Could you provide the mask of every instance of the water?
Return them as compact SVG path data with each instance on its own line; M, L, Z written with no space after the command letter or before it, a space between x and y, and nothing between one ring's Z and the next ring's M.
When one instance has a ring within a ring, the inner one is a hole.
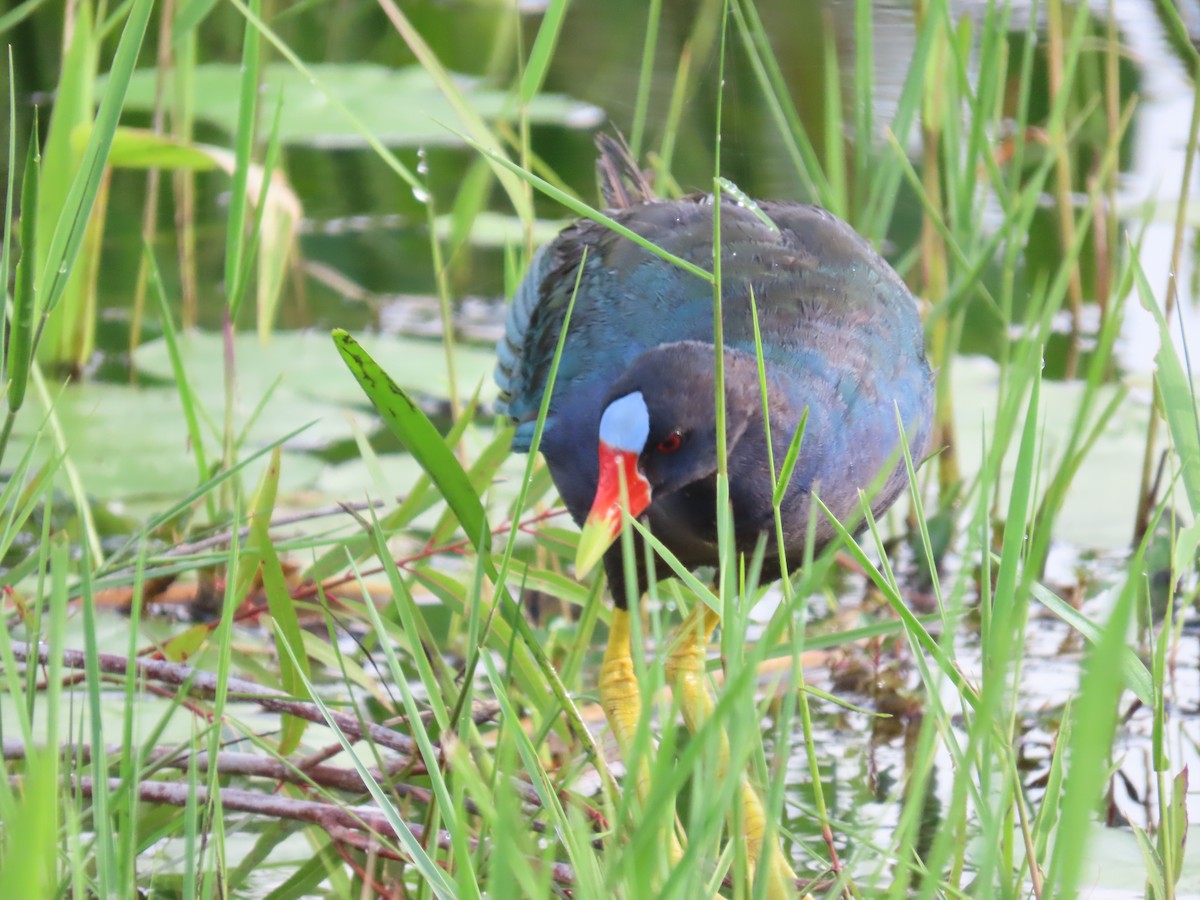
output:
M278 322L282 328L343 326L440 338L442 323L430 259L425 204L448 213L477 154L454 144L398 148L398 157L421 178L422 188L409 188L372 151L316 141L289 144L283 163L304 207L300 236L302 292L290 287ZM1138 94L1127 147L1121 155L1117 200L1155 290L1166 296L1162 273L1171 272L1178 187L1183 179L1194 86L1152 0L1099 0L1088 5L1101 35L1111 6L1125 52L1121 67L1122 100ZM536 125L533 144L548 166L584 197L594 198L591 135L598 107L626 134L631 134L644 25L642 0L592 0L572 5L545 86L590 105L570 109L561 125ZM1107 485L1096 506L1068 507L1057 557L1062 583L1105 584L1105 552L1126 546L1132 515L1129 481L1138 445L1159 336L1153 317L1130 297L1116 353L1123 380L1134 389L1126 436L1103 473L1081 477ZM817 726L820 745L831 776L831 809L886 831L898 813L895 787L907 773L907 735L875 734L868 719L819 708ZM832 26L843 86L854 79L855 2L779 1L758 4L801 117L821 147L824 83L824 24ZM784 144L776 136L744 57L735 46L726 73L722 162L735 197L807 198ZM119 172L113 176L101 285L101 376L124 381L130 302L139 259L144 174ZM1052 721L1077 685L1080 652L1058 620L1036 617L1031 629L1022 689L1030 709L1019 750L1035 775L1048 758ZM449 269L455 328L466 342L486 346L500 334L504 300L504 251L484 243L460 247ZM490 45L498 12L446 3L425 9L422 28L446 64L460 73L505 75L502 55ZM874 6L874 134L849 137L883 144L882 128L895 114L916 37L910 3L878 1ZM710 56L698 51L671 169L684 189L711 187L714 111L699 98L713 96L718 72ZM217 328L223 311L224 175L198 178L198 247L202 327ZM1184 637L1170 691L1175 710L1169 741L1173 765L1200 764L1200 694L1197 637ZM693 32L693 4L666 3L655 65L646 145L656 149L681 51ZM1154 779L1148 763L1149 714L1131 709L1120 740L1124 793L1113 801L1123 816L1143 826ZM1195 197L1188 196L1189 223L1175 280L1180 302L1175 338L1200 335ZM47 48L41 61L18 53L18 82L26 99L51 89L54 35L37 34L30 42ZM956 367L975 387L960 425L967 442L980 439L972 413L986 404L994 366L977 360ZM913 245L921 208L912 193L903 192L888 235L893 260ZM371 46L371 61L396 63L405 57L364 39L381 28L372 4L366 3L340 48ZM311 45L318 5L286 22L284 38L316 60L340 47ZM984 355L995 348L994 322L979 314L969 318L965 346ZM169 212L163 213L157 245L169 282L177 279ZM970 676L979 674L979 651L965 634L957 655ZM797 752L791 773L798 799L805 799L807 773ZM986 3L956 4L956 17L980 23ZM1111 599L1101 588L1084 609L1097 615ZM522 29L531 38L539 9L527 3ZM1200 24L1200 5L1181 2L1184 20ZM563 211L536 197L540 217L561 217ZM1023 30L1030 6L1017 4L1012 27ZM943 804L951 760L938 760ZM1038 228L1048 229L1055 201L1048 196ZM1042 264L1033 246L1019 276ZM845 122L855 122L849 91L843 91ZM229 138L206 126L201 137L219 144ZM502 191L492 191L492 211L504 210ZM844 692L851 701L871 700L851 687ZM848 585L846 596L864 594L861 583ZM972 443L962 448L964 459L979 455ZM1062 359L1050 359L1048 372L1060 371ZM819 675L830 682L835 659ZM1194 794L1190 818L1200 816Z
M342 291L310 273L331 270L370 292L384 296L435 293L422 207L431 198L439 211L448 211L474 152L461 147L401 148L397 154L426 184L404 197L394 175L368 150L329 151L300 143L289 146L285 163L304 205L301 252L308 268L302 306L295 286L285 298L281 324L364 327L374 319ZM1123 98L1137 91L1130 150L1122 157L1118 204L1134 218L1149 204L1155 206L1143 239L1143 265L1149 273L1167 271L1172 246L1175 193L1182 177L1192 92L1186 69L1166 35L1152 0L1123 0L1115 5L1116 23L1128 55L1123 74ZM588 103L571 114L594 127L585 114L596 106L608 112L611 122L629 134L641 48L641 4L627 1L614 8L598 3L578 4L569 16L545 86ZM726 75L725 129L722 158L727 177L749 196L806 199L794 168L765 115L752 75L734 48ZM834 32L844 87L853 82L854 2L762 4L762 8L802 118L820 149L822 128L815 98L824 94L820 34L805 26L828 21ZM127 310L138 262L142 175L117 172L107 236L101 299L115 337ZM876 144L894 114L916 38L910 5L903 2L876 3L874 25ZM212 328L220 324L219 268L211 265L223 251L223 214L213 198L224 188L223 176L202 177L199 202L202 322ZM594 196L589 131L546 126L534 132L535 144L549 166L585 197ZM672 168L684 188L707 186L711 170L710 110L693 101L684 114ZM665 12L651 95L650 146L658 141L652 127L664 111L680 48L692 29L691 19L669 9ZM455 293L499 301L504 291L502 253L498 249L466 248L470 263L452 264ZM1117 356L1127 373L1148 373L1158 336L1152 319L1132 302ZM911 245L919 209L913 196L902 194L891 238L898 253ZM487 57L479 28L474 49L456 44L452 53L468 72ZM1177 276L1181 299L1195 295L1194 254L1187 252ZM986 351L991 346L986 321L975 320L965 345ZM703 97L716 71L710 62L697 65L695 97ZM979 23L985 3L958 3L959 17ZM431 41L455 13L449 9L432 13ZM843 87L845 121L854 122L852 90ZM169 269L171 244L168 222L159 243ZM1090 4L1101 34L1107 2ZM1196 323L1195 303L1183 303L1185 326ZM1012 27L1024 28L1023 6L1017 5ZM124 344L116 340L103 349L118 353ZM492 201L504 207L498 191Z

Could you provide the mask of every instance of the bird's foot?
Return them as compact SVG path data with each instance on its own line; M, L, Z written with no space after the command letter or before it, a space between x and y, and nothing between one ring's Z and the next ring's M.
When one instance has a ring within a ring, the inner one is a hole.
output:
M667 679L677 693L681 710L689 732L695 734L711 716L715 707L713 696L709 690L705 665L707 646L719 619L716 613L704 604L697 604L679 628L665 663ZM766 864L766 900L793 900L796 896L796 877L777 839L766 842L767 823L764 805L744 772L740 776L740 808L742 832L752 884L761 865ZM722 731L720 738L719 776L723 778L729 767L729 745L727 735Z
M777 837L768 841L765 810L759 795L743 773L741 788L741 796L743 833L752 884L761 867L765 866L766 900L794 900L797 893L795 872L790 865Z
M705 666L707 646L719 619L713 610L701 603L694 607L678 630L664 664L667 682L676 691L687 729L694 734L711 715L714 708L714 701L707 684ZM727 748L722 755L727 759Z
M633 743L642 711L640 691L630 653L629 615L625 610L613 609L608 643L599 674L599 689L601 705L622 753L627 753Z
M600 702L627 767L627 775L634 778L638 799L644 804L650 793L650 770L643 753L635 753L635 738L642 712L641 695L630 651L630 627L628 611L613 609L609 637L599 676ZM685 851L676 832L673 814L667 829L667 850L670 863L674 866L682 860Z

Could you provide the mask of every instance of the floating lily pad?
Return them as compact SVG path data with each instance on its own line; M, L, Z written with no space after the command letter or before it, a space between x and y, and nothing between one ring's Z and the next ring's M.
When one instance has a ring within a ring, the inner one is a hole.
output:
M278 135L284 143L347 148L367 147L366 139L321 87L326 89L375 137L389 146L452 145L461 143L458 115L423 68L416 66L396 68L360 63L327 63L308 66L316 81L311 81L289 64L280 62L264 66L262 102L270 111L265 121L272 122L277 97L283 96ZM232 133L236 130L241 76L239 65L209 62L195 68L192 80L196 116ZM525 106L530 122L584 128L597 126L605 118L600 108L557 94L538 94ZM508 92L486 88L481 80L457 74L454 80L472 107L486 119L514 120L517 107ZM125 108L146 112L154 108L159 72L151 68L135 71L126 96ZM172 73L167 73L163 95L172 96Z
M467 240L475 246L502 248L519 244L525 240L525 225L519 217L491 211L481 211L474 219ZM535 247L552 241L570 220L552 220L536 219L532 227L532 241ZM452 215L438 216L435 222L437 236L444 240L452 236L454 224Z
M325 466L313 487L319 492L330 497L353 501L367 498L391 500L404 495L424 472L414 458L404 453L391 453L378 456L378 463L386 483L386 493L381 491L372 474L370 467L360 456L336 465ZM518 496L527 460L523 455L510 455L501 463L491 484L483 497L493 524L497 524L512 502ZM479 429L480 435L477 439L467 438L468 457L475 459L484 445L494 435L490 429Z
M374 479L371 468L360 456L341 464L325 466L315 485L316 489L326 495L349 501L358 501L364 498L392 500L405 494L422 474L421 466L411 457L404 453L379 455L378 462L386 483L386 497L381 496L381 488Z
M286 445L289 450L317 450L354 437L355 427L347 410L360 409L358 429L371 430L375 417L356 382L339 358L328 335L320 332L276 332L265 346L252 334L235 337L235 426L240 429L254 417L244 442L248 453L308 423L309 427ZM185 425L174 388L134 388L119 386L92 385L69 393L67 432L79 440L89 440L77 421L92 414L73 411L95 408L95 416L114 422L114 435L127 435L144 426L147 432L138 436L138 448L149 448L151 472L162 468L161 484L179 486L179 479L195 469L187 450ZM374 336L362 341L399 384L418 396L445 397L447 390L445 354L440 341ZM180 338L180 352L195 398L213 422L221 422L225 403L223 340L219 334L196 332ZM327 469L316 458L304 456L303 477L290 478L285 464L283 485L290 489L314 486L321 492L338 498L380 493L362 463ZM457 376L464 394L483 381L485 398L495 395L490 376L494 360L491 349L462 344L456 351ZM166 381L174 380L165 341L159 340L141 346L134 354L134 363L141 374ZM401 456L402 463L384 467L395 493L404 493L418 474L415 463ZM123 496L124 489L109 494L94 488L104 496ZM111 473L100 472L100 485Z
M176 391L166 388L140 388L127 385L93 383L67 388L57 398L54 409L67 439L69 460L77 467L86 492L99 498L135 502L162 498L175 500L199 484L199 478ZM281 473L281 489L291 493L314 484L321 468L320 461L304 453L285 453ZM19 419L8 458L17 459L34 438L41 418L24 414ZM35 453L36 462L50 458L57 450L48 431L42 431ZM266 461L261 459L247 468L244 482L253 485ZM248 448L243 455L249 455L254 449Z
M288 494L315 487L333 497L379 493L361 465L327 472L324 462L306 452L354 437L354 427L346 410L365 407L366 401L325 333L278 333L264 346L252 334L235 338L236 377L234 426L241 439L241 459L303 425L310 426L286 444L281 477L281 490ZM67 388L58 395L55 409L86 490L94 496L133 503L177 498L197 485L199 478L175 387L90 383ZM180 349L196 400L205 413L200 418L210 462L217 458L219 439L208 423L221 427L225 402L223 341L218 334L195 333L181 338ZM363 341L401 384L418 395L446 396L445 357L441 343L405 338L373 337ZM492 350L464 345L457 356L460 383L466 392L484 380L487 395L495 394L490 379ZM174 380L164 341L141 346L133 358L141 374L168 381ZM416 464L406 457L389 458L385 470L396 493L405 492L418 475ZM9 458L15 459L34 438L41 419L33 414L20 416ZM42 432L34 458L38 464L56 451L48 433ZM248 466L244 482L253 485L265 461ZM363 411L358 428L369 428L375 413Z
M1099 549L1127 549L1135 516L1149 406L1130 398L1117 409L1102 436L1088 452L1069 488L1063 509L1055 522L1055 536L1076 546ZM974 357L955 360L953 370L959 462L966 478L974 477L981 461L984 422L990 423L996 407L998 387L998 366L989 359ZM1042 382L1040 430L1044 438L1042 484L1044 488L1061 459L1084 387L1080 382ZM1000 477L1007 493L1016 463L1015 449L1010 452ZM1112 385L1100 386L1095 410L1103 409L1118 388ZM1014 425L1014 434L1021 434L1023 417ZM986 434L989 447L995 436Z
M265 345L250 333L235 337L236 378L238 401L251 408L279 381L276 393L292 402L284 405L290 425L285 432L319 415L332 415L344 422L344 412L324 407L366 406L366 398L338 355L327 332L275 332ZM444 398L448 392L445 351L441 341L367 335L358 340L400 386L419 396ZM180 348L191 386L209 409L221 409L224 393L223 339L219 334L195 332L180 339ZM482 382L484 399L496 396L491 376L495 361L493 348L459 343L454 354L459 390L467 395ZM139 372L167 380L174 380L165 341L159 340L142 345L132 359ZM345 425L332 426L338 437L351 437L351 429ZM277 398L272 398L267 409L275 413Z

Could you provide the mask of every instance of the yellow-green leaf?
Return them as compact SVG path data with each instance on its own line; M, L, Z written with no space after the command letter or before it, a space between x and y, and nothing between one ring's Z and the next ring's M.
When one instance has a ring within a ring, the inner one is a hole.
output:
M121 126L115 131L107 162L112 167L126 169L150 169L208 171L217 168L217 162L205 146L185 143L170 137L147 130ZM82 156L92 132L92 124L88 122L76 126L71 135L72 146L78 155Z
M292 599L288 591L280 563L270 537L269 528L279 481L281 458L280 448L276 447L259 483L253 502L250 532L247 544L251 557L261 561L261 575L270 613L275 625L275 642L283 689L295 698L308 699L309 695L306 685L310 680L307 655L299 622ZM307 723L302 719L285 715L280 741L280 753L285 755L295 750L299 743ZM239 572L239 588L251 579L244 579L244 572Z
M491 536L482 505L467 475L427 416L348 333L336 328L333 332L334 342L347 365L389 428L429 475L458 519L467 537L480 553L487 553Z

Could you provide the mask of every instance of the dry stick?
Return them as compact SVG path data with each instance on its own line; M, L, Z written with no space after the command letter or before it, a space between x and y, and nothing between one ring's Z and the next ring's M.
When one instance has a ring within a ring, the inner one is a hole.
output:
M343 835L347 838L357 833L339 829L326 831L334 840L332 846L340 859L363 883L362 896L376 896L382 898L396 898L396 900L405 900L404 895L390 890L373 876L378 866L380 842L368 840L364 853L365 859L360 862L353 857ZM438 865L445 867L445 863L439 860Z
M360 578L385 572L387 567L379 566L373 568L360 570L335 578L328 579L320 584L307 582L291 591L290 596L295 600L310 599L322 591L327 592L342 585L355 582ZM437 546L427 546L417 553L394 560L394 564L401 569L409 570L412 564L434 556L451 553L457 553L472 547L471 539L464 538L457 541ZM563 507L539 513L521 522L519 528L523 530L536 523L563 515L567 512ZM490 530L493 536L506 534L511 529L511 522L506 521Z
M411 738L404 734L375 723L362 723L357 716L330 711L327 717L316 704L294 700L282 692L261 686L247 680L230 676L226 681L229 699L235 701L254 702L267 711L295 716L315 723L337 727L351 742L367 738L386 748L405 755L402 767L423 766L425 762ZM186 687L189 695L210 698L215 696L217 680L215 675L180 663L138 658L131 664L140 678L177 687ZM36 647L24 642L14 642L12 646L15 658L21 662L34 662L44 665L49 661L49 648ZM131 662L124 657L107 654L97 654L97 660L100 673L120 676L127 675ZM512 779L511 784L524 802L541 807L540 800L534 786ZM85 661L83 651L64 649L61 658L62 666L69 669L84 669ZM441 747L435 746L435 757L438 765L444 764Z
M219 794L223 809L308 823L322 828L334 839L394 860L409 862L408 858L395 849L379 844L374 835L395 839L396 832L382 813L371 807L349 807L233 788L221 788ZM193 802L201 806L208 804L209 788L178 782L145 781L138 784L138 796L141 801L183 807ZM549 868L556 883L573 886L575 878L572 867L562 863L552 863ZM92 777L69 776L69 783L84 796L91 796L95 790ZM453 850L451 837L447 831L439 830L434 835L438 848ZM424 845L426 838L425 828L417 823L405 823L416 839ZM118 791L124 787L121 779L108 779L107 790ZM477 839L467 839L473 851L478 847ZM542 865L539 860L529 859L531 865Z
M272 521L271 528L341 513L351 513L384 506L385 500L352 503L344 502L289 516L281 517ZM326 592L364 577L385 572L387 567L379 566L330 579L319 584L307 582L291 592L292 599L310 599L322 591ZM231 544L232 532L211 536L197 541L179 545L164 552L160 558L174 558ZM471 546L468 539L461 540L437 546L427 546L419 552L393 561L397 566L407 569L411 564L437 555L460 552ZM530 526L566 514L566 508L555 508L532 516L520 523L520 529L525 532ZM492 535L506 534L512 525L507 521L492 529ZM106 578L133 572L132 566L116 571ZM249 533L249 525L238 530L239 537L244 540Z
M330 711L327 717L316 704L293 700L286 694L237 677L228 677L226 681L229 699L256 703L266 711L290 715L322 725L333 725L351 739L367 738L386 748L405 755L414 760L420 759L419 752L412 739L403 734L373 723L362 723L356 716ZM141 678L186 689L190 695L210 698L216 695L217 679L215 675L187 665L158 660L142 659L131 660L111 654L96 654L100 673L125 676L132 667ZM50 656L48 648L15 641L12 646L17 661L47 664ZM61 666L72 669L83 669L86 665L83 651L64 649L61 654ZM440 747L436 752L438 764L442 763Z
M368 793L368 785L356 769L327 765L303 765L303 761L293 761L237 751L222 751L216 754L214 768L220 774L263 778L305 787L313 786L360 794ZM173 749L159 748L146 753L145 761L148 767L189 770L193 759L198 772L207 773L210 768L210 755L204 751L193 754ZM433 794L429 789L389 780L405 767L402 760L396 760L383 771L373 767L368 769L369 777L399 795L429 806L433 801ZM5 738L2 743L2 756L7 761L26 759L29 749L22 740ZM86 764L91 758L91 746L63 744L59 752ZM474 815L483 814L470 797L464 797L465 811ZM106 747L106 755L116 758L125 751L119 744ZM546 827L543 822L535 820L529 823L534 831L544 832ZM526 801L528 807L539 807Z
M321 583L307 582L291 590L288 595L294 600L312 599L322 592L329 593L336 587L355 582L360 578L386 571L386 567L380 566L329 579ZM340 512L352 513L373 506L382 505L383 501L371 501L363 503L342 503L275 520L271 527ZM432 547L428 546L418 553L395 560L395 565L407 570L412 563L440 554L456 552L466 549L470 542L464 539L452 543ZM232 535L222 534L170 549L164 556L171 557L229 543ZM553 509L533 516L520 523L520 528L524 530L537 523L566 514L566 509ZM263 611L255 606L235 612L235 621L252 619ZM161 649L157 644L141 648L139 656L155 653ZM493 529L493 535L502 534L511 527L507 522ZM225 581L219 578L213 582L216 589L223 590ZM242 538L248 533L248 527L241 530ZM214 629L218 623L214 621L209 626Z
M407 862L407 857L373 839L373 833L394 839L395 833L384 815L371 807L349 807L233 788L224 788L219 792L224 809L304 822L319 826L335 840L365 851L372 851L385 858ZM187 783L144 781L138 785L139 798L144 801L179 806L187 806L190 787ZM574 870L569 864L553 863L551 869L555 882L569 885L574 883ZM832 884L831 880L797 878L796 885L803 890L827 890ZM84 796L91 796L93 789L93 778L71 776L70 780ZM417 841L425 845L425 828L417 823L406 823ZM436 833L437 845L442 849L451 849L449 833L443 830ZM207 802L207 788L196 787L195 801L199 806ZM109 790L116 791L123 787L121 779L108 779ZM727 889L733 886L732 875L726 875L722 883ZM472 851L478 847L478 839L468 839ZM249 754L222 754L218 761L228 755L249 757ZM20 776L10 776L10 783L20 782ZM6 757L12 747L5 742ZM197 754L198 760L206 754Z
M346 502L331 504L302 512L276 518L270 524L271 528L304 522L333 515L382 507L389 501L381 500ZM178 545L166 551L162 556L169 557L185 556L205 550L230 545L233 536L232 532L215 535L193 542ZM244 541L250 533L250 526L246 525L238 531L240 541Z
M367 784L356 769L325 765L309 767L306 771L287 761L257 754L234 751L221 751L215 755L215 770L221 774L263 778L303 786L313 785L354 793L367 793ZM190 753L173 749L157 748L145 754L145 764L150 767L188 770L194 760L197 772L206 773L210 770L210 755L205 751ZM25 759L29 748L22 740L5 738L2 745L3 758L7 761ZM63 744L59 751L85 764L91 760L91 746L87 744L77 745ZM404 784L394 785L398 793L424 801L428 799L430 793L424 789ZM396 765L388 767L388 775L375 768L367 770L373 779L383 783L401 761L397 760ZM108 745L105 752L109 756L119 756L125 749L119 745Z
M237 678L230 678L227 683L231 698L256 702L266 710L294 715L319 724L326 724L326 718L315 705L287 699L286 695ZM181 664L138 658L135 663L139 676L179 687L192 678L189 692L207 697L215 696L216 681L214 676ZM419 754L410 738L379 725L367 725L366 734L383 746L408 755L410 766L422 764ZM274 521L271 526L380 505L382 500L365 503L342 503ZM340 578L297 588L290 592L293 599L302 599L386 568L381 566L373 570L366 570ZM434 555L465 549L469 541L464 540L437 547L426 547L421 552L394 561L402 568ZM357 718L330 711L329 721L337 725L351 742L365 736ZM166 555L177 555L227 543L232 535L219 535L169 550ZM99 654L100 672L123 676L128 670L128 661L123 657ZM49 652L39 647L35 655L29 644L14 644L14 653L18 660L46 663ZM566 513L565 509L553 509L532 516L520 523L520 530ZM533 787L514 780L513 785L525 802L537 806L542 805ZM84 669L83 653L69 650L63 653L62 663L66 668ZM606 828L604 816L584 803L585 812L596 827ZM492 529L493 535L509 531L512 523L504 523ZM157 648L145 648L142 653L155 652ZM443 763L438 747L438 764ZM326 756L319 754L310 763Z
M383 814L358 807L348 809L333 805L227 788L220 791L224 808L309 822L322 827L333 838L363 849L374 849L379 855L405 862L405 858L376 844L361 831L360 820L369 830L395 837ZM368 738L385 747L408 756L407 764L421 761L413 741L407 736L375 724L363 724L354 716L330 711L327 718L316 705L289 699L285 694L234 676L226 680L229 699L253 702L268 711L292 715L319 724L334 724L351 740ZM186 689L190 695L208 698L216 695L216 676L183 664L138 658L131 665L140 678ZM186 806L189 785L150 781L139 784L139 797L145 801ZM12 651L16 661L48 665L49 649L24 642L13 642ZM122 676L129 674L131 660L110 654L97 654L97 665L102 674ZM86 661L82 651L63 649L60 662L67 669L83 669ZM510 783L526 803L541 806L534 787L513 779ZM565 884L573 884L573 870L565 864L551 864L555 880ZM294 768L281 763L269 776L276 780L289 780ZM91 795L92 778L71 778L84 794ZM589 810L592 824L603 828L604 820L597 811ZM450 849L446 832L437 832L438 847ZM417 824L409 825L418 841L423 841L424 828ZM196 788L197 802L207 802L207 788ZM248 754L218 753L218 768L223 758L250 756ZM303 770L311 776L313 771L335 769L313 764ZM4 756L17 752L15 745L3 744ZM110 788L116 790L122 782L111 778ZM207 754L197 754L197 760L207 764ZM443 763L440 746L436 751L439 764ZM403 786L413 797L416 789Z
M341 502L320 507L302 512L276 518L271 523L271 528L300 523L343 513L350 514L354 512L385 506L388 501L382 500L372 500L355 502ZM194 541L176 545L164 551L155 558L161 560L176 559L205 551L228 546L232 543L234 532L231 530ZM104 576L106 582L125 576L132 576L138 568L134 565L130 565L116 569ZM236 531L240 542L244 543L250 532L250 526L246 525Z

